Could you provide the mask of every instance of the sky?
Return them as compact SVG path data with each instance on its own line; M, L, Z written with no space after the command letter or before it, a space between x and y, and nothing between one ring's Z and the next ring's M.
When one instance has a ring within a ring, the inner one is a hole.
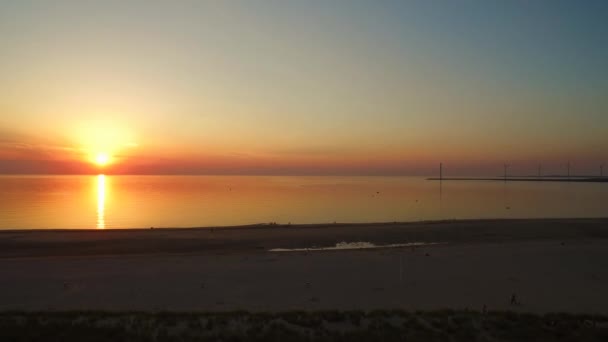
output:
M547 173L564 173L564 164L570 160L574 173L595 175L608 156L608 1L357 1L272 1L60 1L0 0L0 173L229 174L426 175L436 173L438 163L443 161L447 174L501 174L505 162L513 174L535 173L540 162ZM95 163L100 157L110 159L102 166Z

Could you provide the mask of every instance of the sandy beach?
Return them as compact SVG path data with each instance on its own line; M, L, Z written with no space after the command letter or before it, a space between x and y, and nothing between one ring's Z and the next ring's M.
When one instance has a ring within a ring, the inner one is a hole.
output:
M386 309L431 310L437 309L506 310L537 312L608 313L608 219L549 219L545 220L484 220L408 223L304 225L300 226L257 226L220 228L78 231L0 231L0 310L179 310L216 311L236 310L269 311L339 309ZM294 248L331 247L341 242L367 242L378 245L417 243L435 243L424 246L357 250L270 252L274 248ZM512 294L516 295L517 305L510 304Z

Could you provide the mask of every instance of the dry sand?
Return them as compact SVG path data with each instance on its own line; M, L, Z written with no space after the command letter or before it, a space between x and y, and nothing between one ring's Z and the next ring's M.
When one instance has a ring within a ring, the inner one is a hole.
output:
M109 231L0 231L0 310L61 310L72 309L95 310L269 310L366 309L401 308L410 310L451 308L460 309L516 310L538 312L561 311L581 313L608 313L608 219L570 219L566 220L488 220L398 224L322 225L278 227L250 227L214 229L168 229ZM273 248L329 247L343 241L388 244L431 242L440 244L420 247L342 251L295 252L268 252ZM510 305L510 298L514 292L520 305Z

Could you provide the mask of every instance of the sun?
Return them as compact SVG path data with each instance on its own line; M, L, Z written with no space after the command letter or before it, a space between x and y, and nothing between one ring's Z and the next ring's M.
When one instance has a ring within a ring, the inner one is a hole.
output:
M108 153L98 153L95 157L94 162L99 166L106 166L110 161L110 157Z

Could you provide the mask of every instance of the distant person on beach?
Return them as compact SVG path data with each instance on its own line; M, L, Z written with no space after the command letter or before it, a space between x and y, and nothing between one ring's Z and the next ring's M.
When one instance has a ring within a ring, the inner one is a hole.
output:
M510 304L512 305L516 305L518 304L517 300L516 295L517 294L513 293L510 300Z

